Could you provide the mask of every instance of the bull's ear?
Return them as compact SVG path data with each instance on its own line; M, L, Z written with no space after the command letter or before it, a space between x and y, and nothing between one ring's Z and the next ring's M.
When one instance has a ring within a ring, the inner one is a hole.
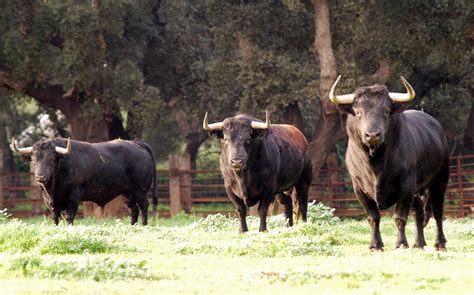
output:
M263 137L267 135L268 133L268 129L253 129L251 136L253 138Z
M215 137L219 139L222 139L223 138L223 134L222 130L213 130L209 132L209 135Z
M350 114L355 115L352 104L339 104L341 105L337 105L337 107L340 113L343 114Z
M392 102L391 107L391 113L396 113L403 112L405 109L405 103L402 103Z

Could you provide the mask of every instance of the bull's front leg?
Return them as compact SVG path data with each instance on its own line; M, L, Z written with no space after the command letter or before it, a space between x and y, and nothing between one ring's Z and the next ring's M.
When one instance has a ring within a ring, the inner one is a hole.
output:
M60 210L56 208L52 207L51 212L51 216L55 225L57 226L59 223L59 219L61 211L62 210Z
M79 202L75 200L73 201L71 200L68 205L66 220L68 224L69 225L73 225L74 220L78 210Z
M368 216L368 222L372 230L370 246L369 247L371 251L383 251L384 244L382 240L379 226L380 224L380 212L375 201L366 196L364 192L358 187L354 184L354 190L357 198L366 212Z
M284 193L285 192L281 192L277 194L277 199L278 201L284 208L285 219L287 220L287 225L289 226L293 226L293 203L291 197Z
M414 214L416 226L416 231L415 242L413 246L415 248L425 248L423 247L427 245L426 244L424 236L424 211L422 202L420 198L420 196L416 196L413 201L412 207L414 211Z
M229 198L232 202L236 208L236 212L239 218L240 222L240 233L244 233L248 231L248 227L246 221L247 208L243 200L233 193L232 189L228 186L226 184L225 188Z
M397 204L396 211L394 216L394 220L398 229L398 234L396 244L396 248L407 248L409 247L406 236L405 229L409 213L411 207L413 202L413 198L414 194L410 193L405 193Z
M258 208L258 212L260 219L260 223L259 232L266 232L267 230L267 217L270 204L273 202L274 198L274 194L271 190L270 193L269 193L265 191L259 203Z

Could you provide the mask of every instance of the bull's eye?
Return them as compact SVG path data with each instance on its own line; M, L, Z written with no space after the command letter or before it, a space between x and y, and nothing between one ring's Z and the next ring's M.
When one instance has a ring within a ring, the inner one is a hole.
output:
M387 110L383 113L387 116L391 113L389 112L391 111Z
M361 112L360 111L356 111L355 113L357 117L360 117L361 116Z

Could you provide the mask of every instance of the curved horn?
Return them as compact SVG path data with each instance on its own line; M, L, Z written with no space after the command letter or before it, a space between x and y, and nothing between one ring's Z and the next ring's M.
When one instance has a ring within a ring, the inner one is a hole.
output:
M269 114L268 110L266 110L266 121L265 123L253 121L251 123L251 127L254 129L269 129L271 125Z
M56 152L62 154L66 155L70 153L72 148L70 137L69 139L68 137L67 146L68 147L64 148L56 146L55 149Z
M16 146L16 142L14 138L12 138L12 140L11 149L16 152L20 154L31 154L33 149L33 147L19 148Z
M350 94L342 95L337 95L335 94L335 90L336 86L339 81L341 77L341 75L340 74L334 83L329 93L329 99L335 104L350 104L354 101L354 97L355 97L354 93Z
M223 122L214 123L210 124L208 124L208 112L206 112L205 115L203 122L203 129L207 131L222 130L223 128Z
M407 91L407 93L399 93L389 92L389 97L390 97L392 101L399 102L408 102L414 99L416 94L413 88L406 79L402 76L401 75L401 79Z

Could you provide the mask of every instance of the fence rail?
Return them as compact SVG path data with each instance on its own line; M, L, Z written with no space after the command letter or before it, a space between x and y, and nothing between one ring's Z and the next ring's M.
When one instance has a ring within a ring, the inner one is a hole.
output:
M171 170L157 170L157 187L159 194L159 200L160 208L169 212L162 212L161 216L173 215L183 210L190 212L200 204L226 204L230 203L224 188L224 182L219 170L181 170L175 165L171 165ZM365 215L353 192L350 178L346 169L336 165L334 159L328 161L328 169L321 169L318 175L313 181L309 193L310 201L322 202L335 209L335 214L339 216L360 216ZM40 190L34 182L31 173L2 173L0 179L0 208L6 207L15 216L19 217L34 216L48 214L47 208L43 203ZM446 195L445 210L447 215L461 217L472 213L474 209L474 155L450 157L450 179ZM232 206L226 206L231 210Z

